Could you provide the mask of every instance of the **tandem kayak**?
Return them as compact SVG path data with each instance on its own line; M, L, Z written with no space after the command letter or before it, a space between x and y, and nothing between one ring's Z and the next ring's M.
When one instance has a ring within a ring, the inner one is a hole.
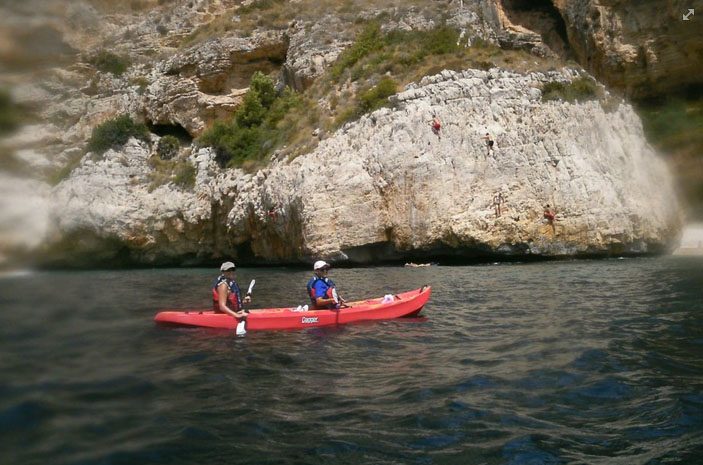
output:
M320 310L298 311L294 308L284 308L252 309L248 315L246 326L247 331L297 329L345 324L363 321L392 319L417 315L429 299L431 292L431 286L423 286L422 288L394 295L392 299L377 298L352 302L347 302L347 307L337 310ZM229 315L206 310L196 310L176 311L166 310L158 313L155 317L156 323L163 324L227 329L235 329L238 321Z

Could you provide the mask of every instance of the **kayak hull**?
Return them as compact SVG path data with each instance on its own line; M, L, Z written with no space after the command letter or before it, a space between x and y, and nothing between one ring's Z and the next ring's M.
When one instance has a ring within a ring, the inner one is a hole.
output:
M395 295L393 301L384 303L382 298L371 299L347 303L349 307L338 310L311 310L304 312L298 311L294 308L283 308L255 309L251 310L247 318L246 329L250 331L265 330L281 330L328 326L365 321L383 320L414 316L418 314L429 299L431 292L431 287L425 287ZM158 313L155 317L155 322L163 324L228 329L235 329L238 321L229 315L206 310L198 310L176 311L166 310Z

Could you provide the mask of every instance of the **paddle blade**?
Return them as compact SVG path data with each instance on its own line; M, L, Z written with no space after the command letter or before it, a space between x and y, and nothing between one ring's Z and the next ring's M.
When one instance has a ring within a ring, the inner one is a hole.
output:
M245 321L241 321L237 324L236 331L236 335L245 335L247 331L246 332L245 325Z
M256 281L254 280L256 279L252 279L249 285L248 289L247 294L251 294L252 291L254 287Z
M332 296L334 300L335 303L339 303L339 297L337 293L336 288L333 288L332 291Z

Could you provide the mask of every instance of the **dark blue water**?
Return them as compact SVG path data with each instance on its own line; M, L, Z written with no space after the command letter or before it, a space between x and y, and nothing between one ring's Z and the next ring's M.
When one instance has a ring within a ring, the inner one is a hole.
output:
M434 293L421 318L288 332L251 332L242 338L226 331L156 327L151 320L159 308L208 306L211 270L161 270L101 272L45 272L0 278L0 462L4 464L460 464L703 464L703 259L667 257L663 258L461 267L333 269L332 276L349 298L360 298L432 284ZM256 276L255 301L262 306L303 304L307 272L282 269L239 270L242 284Z

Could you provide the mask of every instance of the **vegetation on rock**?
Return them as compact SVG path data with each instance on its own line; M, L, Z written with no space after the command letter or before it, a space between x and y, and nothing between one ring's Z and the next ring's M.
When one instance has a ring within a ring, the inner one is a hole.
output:
M170 135L166 135L159 140L157 144L156 151L160 159L165 160L169 160L175 157L180 149L180 143L178 139L174 136Z
M151 157L149 160L149 166L153 169L149 174L150 183L149 188L150 192L160 186L172 182L175 186L188 191L194 187L196 178L196 169L189 160L182 158L178 158L165 160L158 157Z
M148 142L149 140L149 129L142 123L135 122L129 115L122 115L107 121L94 128L87 145L87 150L96 154L100 155L111 148L120 148L132 137Z
M446 26L440 26L430 30L419 30L405 31L395 30L382 34L379 22L373 21L366 25L358 35L353 45L343 52L329 72L332 81L338 81L342 78L350 78L353 82L378 72L390 72L395 75L402 74L404 70L419 65L426 57L450 54L462 51L458 44L459 31Z
M95 56L91 57L89 61L101 72L111 73L116 76L120 76L129 68L130 64L129 60L126 58L105 50L100 50Z
M336 126L340 126L349 121L353 120L366 113L368 113L387 105L389 102L388 97L396 94L398 85L396 81L391 78L386 76L377 84L371 88L360 93L356 105L351 107L347 110L339 115L336 121Z
M278 96L271 78L257 71L252 77L249 89L242 104L229 121L218 121L198 139L200 145L213 147L216 152L216 159L221 166L237 167L247 162L256 162L263 159L284 130L280 122L291 109L301 104L300 97L294 92L287 88Z
M383 32L380 24L387 12L376 19L358 23L359 31L353 44L340 54L336 62L302 95L303 101L312 103L294 109L293 127L289 128L285 151L291 158L313 150L319 140L347 122L352 121L388 103L388 98L409 83L418 81L425 76L438 73L445 69L458 70L469 68L487 69L495 66L520 71L546 70L555 68L559 63L550 58L541 58L520 50L505 50L481 40L475 40L471 46L462 46L459 40L460 32L454 28L442 23L428 30L391 30Z
M68 177L75 168L78 167L83 156L84 155L80 151L76 151L71 155L66 163L61 167L57 170L52 173L48 175L48 180L50 184L55 186Z
M547 83L543 86L542 93L542 101L561 100L572 103L577 102L582 102L597 99L599 94L597 86L593 79L585 77L580 77L568 83L565 83L556 81Z

